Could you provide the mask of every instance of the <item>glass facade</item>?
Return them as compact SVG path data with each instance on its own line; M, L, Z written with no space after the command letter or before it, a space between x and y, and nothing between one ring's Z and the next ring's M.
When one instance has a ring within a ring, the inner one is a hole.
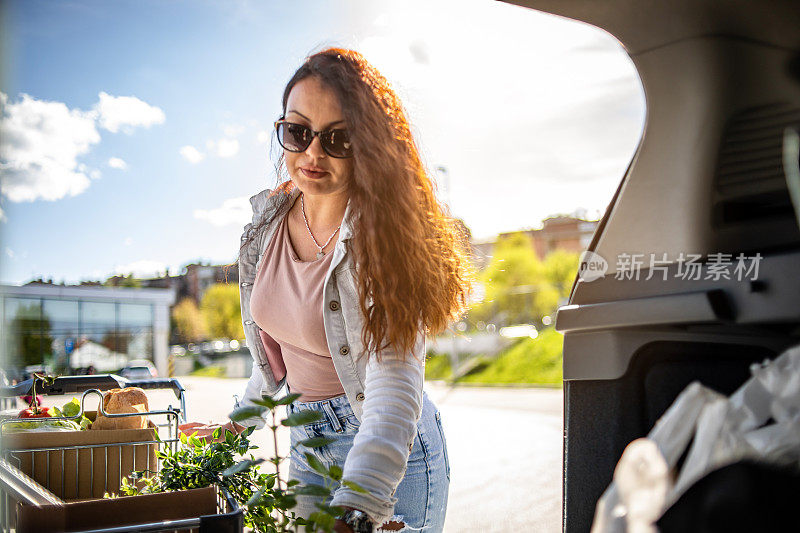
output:
M99 373L119 371L130 359L154 359L154 304L113 301L93 301L77 299L59 299L44 297L21 297L5 295L3 299L3 347L5 354L5 368L12 373L25 372L26 368L44 366L48 371L61 374L79 374L91 370Z

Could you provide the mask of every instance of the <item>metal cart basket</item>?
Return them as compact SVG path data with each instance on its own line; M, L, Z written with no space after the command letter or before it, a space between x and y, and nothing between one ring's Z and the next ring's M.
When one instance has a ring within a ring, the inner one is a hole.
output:
M37 445L17 447L11 433L2 441L2 458L14 467L24 471L57 497L66 500L102 498L105 493L119 493L121 480L132 472L145 470L155 474L161 467L155 451L173 451L180 445L178 424L186 419L185 391L176 378L162 378L134 381L112 374L58 377L49 385L35 377L12 387L0 387L0 399L31 394L35 379L37 393L48 395L80 394L80 413L72 417L31 419L7 418L0 420L0 435L4 435L4 426L19 421L36 423L55 420L79 420L83 414L92 414L85 409L87 397L93 395L99 398L98 412L110 418L147 415L150 425L149 430L130 430L128 441L119 441L48 445L48 436L56 436L60 433L36 433ZM169 521L149 522L144 516L140 524L85 531L85 533L117 533L139 531L198 531L241 532L243 528L243 511L227 491L216 488L217 514ZM164 409L152 409L145 413L108 414L103 411L102 391L127 387L172 390L178 402L178 406L169 405ZM17 502L9 495L7 483L0 483L0 532L15 532ZM93 439L102 438L105 431L90 432Z

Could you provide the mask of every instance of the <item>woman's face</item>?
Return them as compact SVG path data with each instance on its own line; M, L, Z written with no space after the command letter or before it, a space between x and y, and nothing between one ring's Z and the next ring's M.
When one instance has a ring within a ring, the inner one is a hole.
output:
M321 146L319 136L315 136L312 142L304 152L292 152L284 150L286 167L293 182L305 195L327 195L346 191L352 172L352 158L334 158L328 155ZM298 81L291 90L287 100L285 120L304 125L315 131L323 131L335 128L345 128L344 116L339 103L334 93L314 76Z

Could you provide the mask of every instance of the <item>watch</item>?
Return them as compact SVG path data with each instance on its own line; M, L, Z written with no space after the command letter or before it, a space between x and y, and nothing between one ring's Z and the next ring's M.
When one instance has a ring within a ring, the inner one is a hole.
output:
M373 524L368 515L364 512L357 509L350 509L342 515L341 520L351 527L354 533L373 533Z

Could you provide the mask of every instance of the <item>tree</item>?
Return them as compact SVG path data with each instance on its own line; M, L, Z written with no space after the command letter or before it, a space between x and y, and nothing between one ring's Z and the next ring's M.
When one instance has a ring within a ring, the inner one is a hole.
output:
M202 298L200 308L208 333L213 337L219 337L233 339L240 339L244 337L242 325L238 284L216 283L208 288Z
M47 358L52 356L53 337L51 335L51 326L50 319L46 316L42 316L40 307L36 304L30 305L20 305L10 323L8 332L11 350L8 358L15 364L22 366L43 364Z
M120 287L137 288L141 288L141 280L137 279L133 277L133 273L129 273L127 276L119 275L113 276L106 279L103 285L108 286Z
M580 254L559 249L551 252L545 257L544 264L544 271L547 279L558 291L560 298L567 298L578 271Z
M202 313L193 299L188 297L181 300L172 310L172 316L177 332L178 341L187 343L200 341L207 337L205 320Z
M537 256L530 238L523 232L516 232L500 238L495 245L491 262L478 278L485 288L485 299L471 310L470 318L475 321L479 320L504 325L519 323L541 323L541 318L546 315L553 315L562 299L567 296L578 267L578 254L561 250L552 251L542 262Z

